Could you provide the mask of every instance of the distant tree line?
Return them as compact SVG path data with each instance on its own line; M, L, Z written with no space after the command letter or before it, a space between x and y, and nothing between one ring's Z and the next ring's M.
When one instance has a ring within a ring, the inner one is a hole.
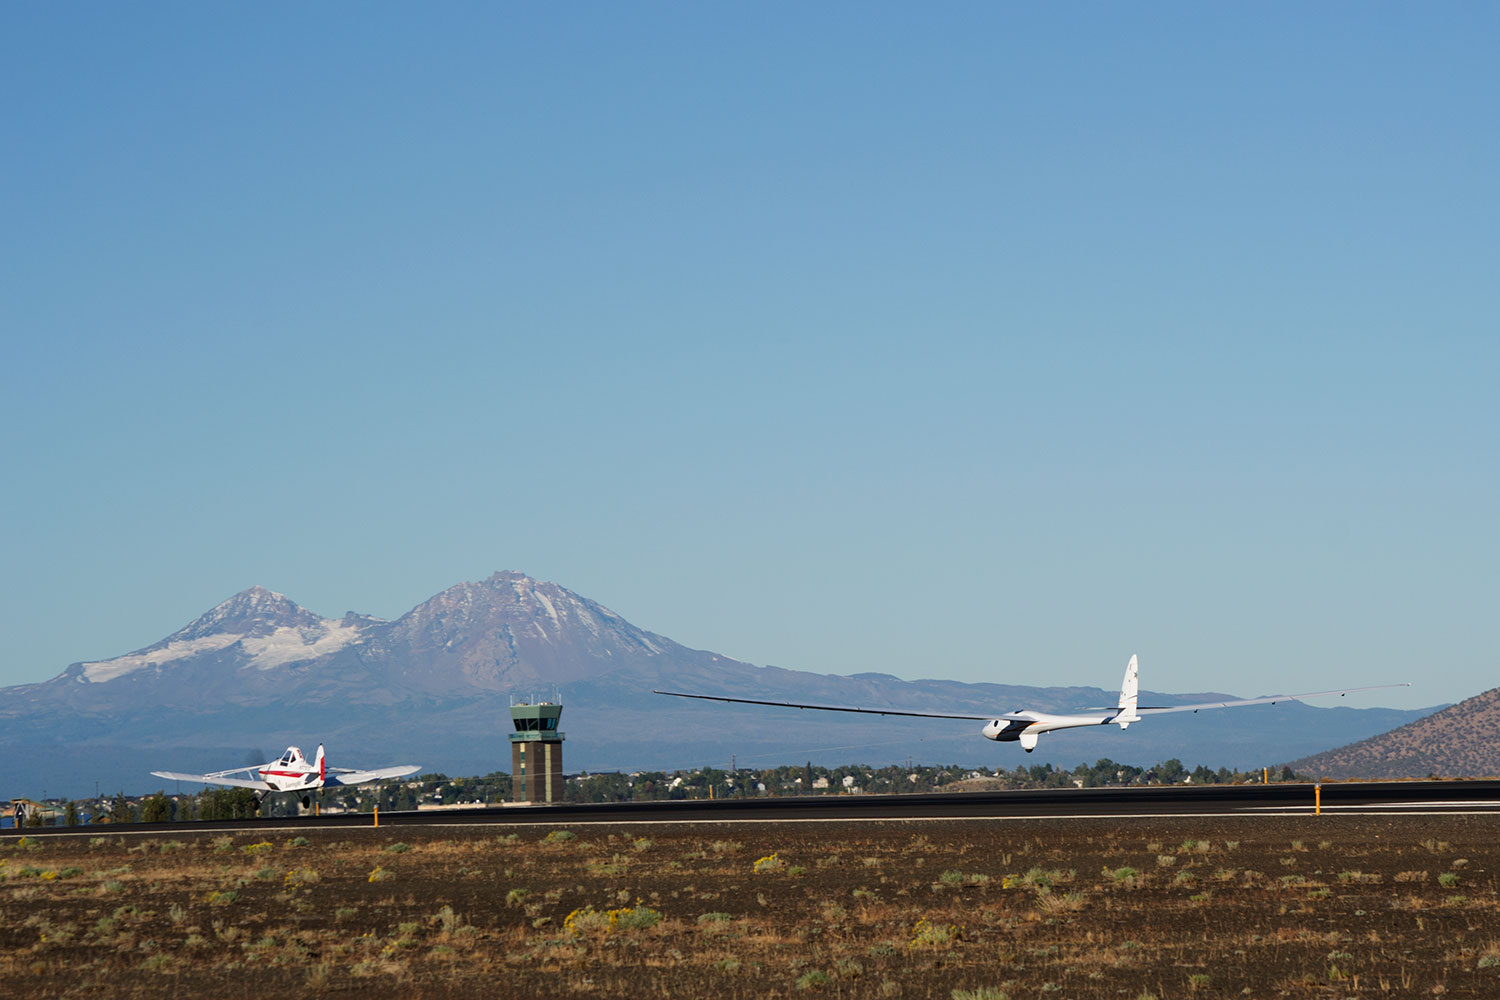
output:
M586 803L678 799L804 795L921 793L981 788L1016 789L1182 784L1227 784L1259 782L1265 778L1277 782L1306 780L1285 767L1268 771L1213 770L1201 765L1190 770L1175 758L1146 768L1105 759L1068 769L1045 764L994 771L956 765L930 765L870 767L865 765L821 766L810 763L733 771L705 768L688 771L582 774L568 781L565 801Z
M703 768L667 771L581 773L567 778L561 800L582 803L810 795L923 793L989 789L1081 788L1181 784L1237 784L1268 780L1280 782L1309 780L1286 767L1264 771L1241 771L1200 765L1190 769L1175 758L1147 767L1119 763L1107 758L1067 769L1049 763L992 770L954 765L871 766L854 764L829 767L809 763L757 769ZM210 788L196 794L167 795L163 790L134 801L120 792L108 799L72 801L50 811L51 819L32 808L22 822L28 825L98 823L207 821L295 815L304 807L298 793L273 793L263 797L246 788ZM357 787L324 789L310 797L321 809L357 812L415 810L421 806L487 805L507 801L511 792L510 774L495 772L484 776L451 778L438 772Z

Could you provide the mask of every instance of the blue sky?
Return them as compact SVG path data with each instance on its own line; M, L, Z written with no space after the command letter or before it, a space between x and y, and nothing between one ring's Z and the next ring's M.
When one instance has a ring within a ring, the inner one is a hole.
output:
M506 567L558 582L678 641L751 661L824 672L1110 686L1135 652L1148 689L1244 693L1414 680L1368 702L1413 707L1464 698L1498 684L1497 254L1496 8L1485 4L859 5L13 5L3 13L0 286L0 515L0 684L29 682L154 642L237 590L260 583L330 617L349 609L391 617L450 585Z

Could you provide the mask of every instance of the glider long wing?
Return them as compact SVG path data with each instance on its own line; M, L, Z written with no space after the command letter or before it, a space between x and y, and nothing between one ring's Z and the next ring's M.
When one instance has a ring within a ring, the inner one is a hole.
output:
M235 772L207 774L193 774L159 771L152 771L152 775L172 780L248 788L266 792L268 786L264 781L231 777L227 774Z
M1013 716L989 714L985 715L942 713L901 710L888 708L873 708L799 703L784 701L764 700L653 690L655 694L704 700L803 709L879 715L972 720L1008 719Z
M1225 708L1264 704L1274 704L1278 702L1336 695L1342 696L1348 693L1400 687L1409 687L1410 683L1399 683L1355 688L1260 697L1251 699L1233 700L1177 706L1153 707L1139 707L1135 710L1139 715L1181 712L1196 712L1200 710Z
M815 704L784 701L754 699L654 690L655 694L704 700L802 709L879 715L987 721L991 720L1034 721L1035 716L1022 713L995 713L983 715L911 711L888 708L874 708ZM1285 701L1399 687L1409 687L1410 683L1402 683L1293 694L1289 694L1175 706L1144 706L1134 709L1138 715L1175 713L1275 703ZM1101 709L1110 715L1118 713L1121 709Z

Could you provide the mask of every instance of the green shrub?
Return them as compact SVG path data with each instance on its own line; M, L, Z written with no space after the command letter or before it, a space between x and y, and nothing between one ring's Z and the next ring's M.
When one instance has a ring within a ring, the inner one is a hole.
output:
M644 929L656 925L662 918L661 912L638 904L633 907L600 911L591 906L578 907L564 919L563 925L566 931L576 937L614 932Z
M962 932L957 925L934 923L922 918L914 925L909 946L911 948L947 947L961 938Z
M648 928L660 922L662 916L660 912L638 904L634 907L609 911L615 920L616 927L621 930L632 930Z
M795 983L795 988L799 990L814 989L820 989L831 982L830 977L821 970L812 970L798 977Z
M463 926L463 919L456 914L451 905L443 905L433 919L441 926L443 933L452 934Z
M859 978L864 972L864 965L855 959L843 958L836 962L835 968L840 980L851 980Z
M787 864L776 852L752 862L752 872L757 875L778 874L786 870Z

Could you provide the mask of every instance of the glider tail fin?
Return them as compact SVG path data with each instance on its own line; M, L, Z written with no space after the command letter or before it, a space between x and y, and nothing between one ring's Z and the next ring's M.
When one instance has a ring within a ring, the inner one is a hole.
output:
M1133 654L1128 663L1123 680L1118 705L1119 711L1115 719L1122 729L1126 729L1130 723L1141 720L1137 713L1138 693L1138 658Z
M315 764L318 770L320 783L326 779L326 761L324 747L320 742L318 747Z

